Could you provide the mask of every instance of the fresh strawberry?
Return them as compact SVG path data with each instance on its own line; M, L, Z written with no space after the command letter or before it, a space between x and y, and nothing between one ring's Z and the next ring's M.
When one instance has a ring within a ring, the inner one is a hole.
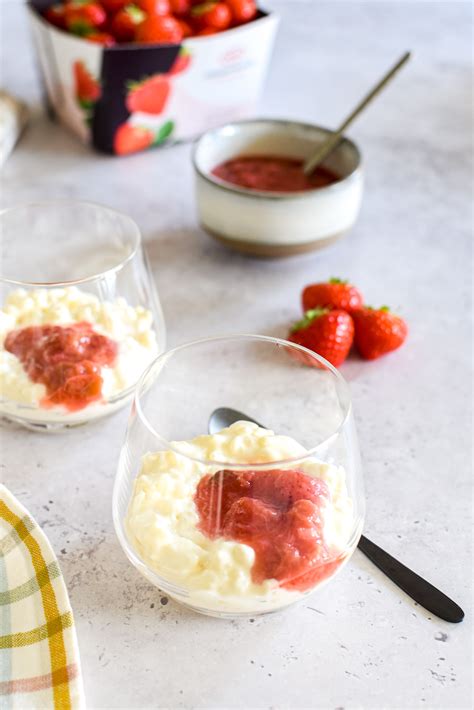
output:
M59 28L63 29L66 27L65 20L65 5L61 4L55 4L46 9L43 16L48 22Z
M253 19L257 13L257 8L255 0L225 0L231 11L234 24L241 24L249 21Z
M198 30L209 28L215 29L221 31L226 29L230 26L232 19L232 14L228 5L224 2L204 2L193 7L190 14L194 24Z
M143 43L170 44L179 44L183 37L183 31L178 21L171 16L162 16L154 14L149 16L141 23L137 27L135 37L135 41Z
M114 15L110 24L110 31L118 42L130 42L134 39L137 26L145 19L146 15L137 5L129 4Z
M317 353L326 359L336 367L342 364L348 355L354 336L354 326L351 316L343 310L314 309L306 312L302 320L296 323L290 332L288 339ZM295 353L295 356L306 364L318 367L319 363L308 355Z
M72 0L65 5L65 24L67 29L72 32L79 35L86 35L103 26L107 18L106 12L100 4L86 0Z
M81 60L76 60L73 65L73 71L75 87L75 96L77 100L83 108L86 108L99 99L101 94L101 89L99 84L89 72L84 64Z
M183 17L185 16L190 12L191 4L190 0L169 0L171 13L178 17Z
M406 339L408 331L407 325L402 318L390 312L387 306L376 309L365 306L352 313L355 326L355 344L362 357L369 360L377 358L400 347Z
M103 7L108 14L113 15L130 3L130 0L100 0Z
M179 53L171 69L168 73L169 76L173 76L181 73L186 70L189 66L191 62L191 55L187 49L182 48Z
M117 155L125 155L140 151L150 147L153 143L155 138L153 132L147 128L134 125L127 123L123 123L117 130L114 137L114 150Z
M84 37L89 41L100 44L106 47L110 47L115 45L116 41L114 37L110 34L105 32L95 32L88 34Z
M311 284L305 287L302 293L302 301L303 311L319 308L339 309L344 310L350 313L354 310L361 307L364 303L363 298L358 289L347 281L344 281L337 278L332 278L327 282Z
M170 93L170 85L166 75L159 74L154 76L150 77L139 83L134 83L129 86L129 91L126 98L126 105L127 109L130 113L141 112L154 115L160 114L164 109Z
M217 29L212 27L206 27L197 32L197 36L205 36L218 34L221 31Z
M168 16L170 15L170 7L169 0L136 0L136 3L140 9L149 15Z
M177 19L178 23L181 29L183 34L183 38L185 38L193 36L193 29L189 23L186 20L182 19Z

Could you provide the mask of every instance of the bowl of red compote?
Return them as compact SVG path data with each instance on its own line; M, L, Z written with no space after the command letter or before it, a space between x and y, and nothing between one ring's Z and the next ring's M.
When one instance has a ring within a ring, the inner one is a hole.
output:
M355 223L360 207L363 188L363 173L360 153L355 143L345 137L328 158L308 177L303 172L303 162L332 132L316 125L284 120L260 119L231 123L206 132L196 144L193 159L195 173L198 214L202 226L212 236L229 247L257 256L280 257L319 249L335 241L348 232Z

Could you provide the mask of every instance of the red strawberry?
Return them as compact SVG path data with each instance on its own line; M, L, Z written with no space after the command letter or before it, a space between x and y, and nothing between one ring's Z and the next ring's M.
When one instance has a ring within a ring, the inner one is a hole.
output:
M131 113L138 112L142 112L154 115L158 115L164 110L170 91L170 86L169 81L165 75L159 74L148 78L141 82L136 84L132 84L126 98L126 104L127 110Z
M78 102L84 107L88 106L92 103L98 100L101 94L101 89L99 84L89 72L81 60L76 60L73 65L73 70L75 86L75 95Z
M72 0L65 5L65 24L67 29L72 32L79 35L86 35L105 24L107 17L106 12L100 4L86 0Z
M296 323L287 339L301 345L319 354L336 367L343 363L349 353L354 337L354 326L351 316L343 310L314 309L306 312L303 319ZM294 355L306 364L318 367L318 362L303 354L300 355Z
M114 150L117 155L125 155L143 150L151 146L154 142L154 135L152 131L146 128L127 123L123 123L116 131L114 139Z
M226 0L227 5L230 7L232 14L234 23L239 24L247 22L253 19L257 13L257 8L255 0Z
M166 16L170 14L170 7L169 0L136 0L136 3L142 11L149 15Z
M181 29L183 34L183 38L191 37L193 34L193 29L189 23L186 20L182 19L177 19L178 23Z
M214 35L220 32L221 31L217 29L212 27L206 27L198 32L196 36L203 36Z
M191 62L191 56L189 52L184 48L182 48L179 53L171 69L167 74L171 76L181 73L186 70L189 66Z
M89 34L84 37L89 41L100 44L106 47L110 47L116 44L115 38L112 35L105 32L94 32Z
M135 41L143 43L170 44L179 44L183 37L183 31L178 20L171 16L163 16L155 14L151 14L141 23L137 27Z
M54 4L47 9L44 13L44 18L53 25L62 29L64 29L66 25L65 22L65 6L62 4Z
M222 31L226 29L230 26L232 19L232 14L228 5L224 2L204 2L194 7L193 7L190 14L197 29L200 30L207 28L211 28Z
M311 284L305 287L302 293L302 301L303 311L319 308L339 309L344 310L350 313L363 305L363 297L356 287L345 281L336 278L332 278L327 282Z
M407 337L408 330L407 325L402 318L390 312L388 307L384 306L379 309L375 309L365 306L352 313L355 326L355 345L364 359L375 359L400 347Z
M171 13L176 16L183 17L188 14L191 7L191 4L190 0L169 0Z
M108 14L113 15L124 7L129 4L130 0L101 0L101 3Z
M112 19L110 25L110 31L119 42L129 42L133 41L137 27L145 18L145 13L137 5L129 4L116 13Z

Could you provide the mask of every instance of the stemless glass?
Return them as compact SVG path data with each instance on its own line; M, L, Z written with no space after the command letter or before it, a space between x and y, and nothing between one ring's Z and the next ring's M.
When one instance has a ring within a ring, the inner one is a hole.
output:
M0 280L0 414L31 428L47 431L58 431L111 413L130 401L138 378L165 346L165 326L160 304L142 245L140 231L132 219L109 208L86 202L64 200L29 204L0 211L0 232L2 247ZM109 348L109 359L99 361L98 348Z
M319 355L288 341L257 335L236 335L199 340L165 352L154 361L138 383L114 485L113 514L116 533L128 558L146 578L179 602L202 613L223 617L265 613L290 605L332 578L350 557L361 535L364 516L364 499L359 453L348 386L338 371ZM234 408L272 431L267 431L254 424L240 421L212 436L207 434L210 414L219 407Z

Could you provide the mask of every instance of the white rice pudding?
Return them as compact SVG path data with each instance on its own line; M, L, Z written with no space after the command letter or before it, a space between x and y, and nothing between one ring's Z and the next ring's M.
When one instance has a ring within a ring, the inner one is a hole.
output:
M292 438L275 434L250 422L240 421L214 435L203 435L192 440L172 443L183 455L170 450L148 453L143 457L126 518L125 525L130 542L144 563L165 580L185 590L189 595L179 599L205 609L227 612L252 612L281 607L301 597L304 593L281 588L276 580L269 579L260 584L253 583L251 571L255 558L253 547L222 538L211 539L198 530L199 517L194 500L197 486L202 476L219 470L218 465L212 468L191 460L188 456L202 460L223 462L222 468L233 468L227 462L251 464L279 461L304 455L307 451ZM331 548L346 553L353 528L353 505L346 488L344 468L309 458L297 465L298 470L323 480L329 489L330 499L322 511L324 540Z
M108 405L107 400L115 398L133 386L158 351L156 335L153 328L153 318L151 312L141 306L133 307L122 297L112 301L102 301L94 295L74 287L62 288L25 290L21 289L10 292L0 312L0 411L6 414L24 416L28 411L35 410L34 418L52 421L65 419L72 420L84 418L86 409L88 418L105 414L105 407L116 408L113 404ZM5 338L11 331L30 326L47 325L66 325L83 321L90 323L95 331L116 341L120 345L115 367L101 367L103 402L93 402L83 410L71 412L61 405L45 409L39 403L46 394L46 387L42 384L33 382L25 371L21 362L15 355L5 350ZM122 400L117 406L123 406Z

